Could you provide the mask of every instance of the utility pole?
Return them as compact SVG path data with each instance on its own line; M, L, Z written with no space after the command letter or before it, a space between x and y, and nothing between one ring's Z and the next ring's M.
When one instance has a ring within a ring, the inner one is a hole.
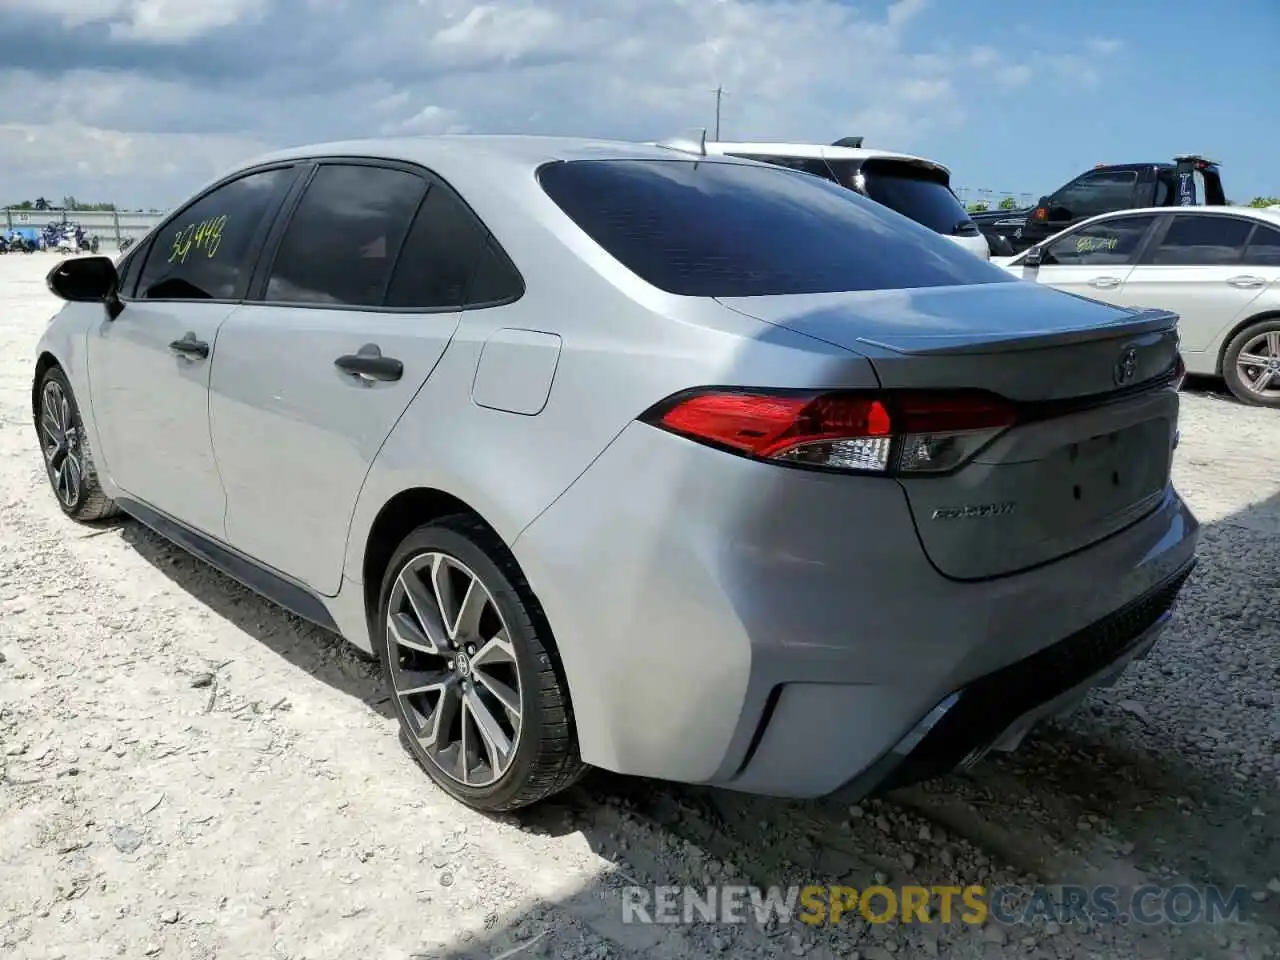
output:
M714 139L719 142L720 138L721 103L724 91L721 86L717 86L714 92L716 97L715 108L715 112Z

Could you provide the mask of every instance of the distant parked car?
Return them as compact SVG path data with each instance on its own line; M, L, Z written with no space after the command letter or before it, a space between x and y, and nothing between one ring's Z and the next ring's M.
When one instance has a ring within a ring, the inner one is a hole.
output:
M992 254L989 244L951 188L949 169L936 161L898 152L861 147L861 138L853 137L837 141L833 144L802 143L709 141L704 144L666 142L666 146L678 146L693 153L704 149L708 155L748 159L809 173L843 186L886 206L946 237L977 256L986 259Z
M1280 408L1280 210L1217 206L1140 209L1099 215L1058 234L1012 258L993 258L1016 276L1120 306L1154 306L1178 312L1182 354L1189 373L1223 378L1234 396L1247 403Z
M775 166L632 144L548 138L420 137L300 147L248 162L201 190L124 256L64 259L47 278L65 304L43 334L33 362L33 421L53 492L65 515L86 522L122 510L287 608L375 653L408 749L441 788L473 807L508 811L562 791L590 764L623 773L797 797L866 792L970 766L990 749L1013 749L1031 725L1072 705L1152 649L1195 562L1198 524L1169 479L1178 421L1176 317L1167 311L1136 313L1026 284L891 210L830 182Z

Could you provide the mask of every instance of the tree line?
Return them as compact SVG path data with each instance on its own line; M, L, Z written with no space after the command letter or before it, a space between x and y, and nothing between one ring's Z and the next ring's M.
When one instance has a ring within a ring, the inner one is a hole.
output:
M62 198L61 204L54 204L42 196L34 200L26 200L9 205L9 209L18 210L39 211L114 211L118 209L115 204L107 202L83 202L70 195Z

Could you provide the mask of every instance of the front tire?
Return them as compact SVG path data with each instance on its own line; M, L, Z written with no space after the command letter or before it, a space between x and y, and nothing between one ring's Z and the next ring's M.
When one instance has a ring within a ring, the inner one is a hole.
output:
M1254 323L1237 334L1229 343L1223 357L1223 376L1228 388L1236 398L1245 403L1258 406L1280 407L1280 318L1271 318Z
M408 535L393 555L382 584L378 613L382 672L408 749L437 785L464 804L487 812L511 811L538 802L572 785L585 769L580 758L567 686L542 612L505 544L489 529L472 516L454 515L426 524Z
M48 476L57 502L66 515L80 522L93 522L113 516L118 512L117 505L103 492L99 483L87 434L71 387L62 369L52 365L41 377L35 413L35 424Z

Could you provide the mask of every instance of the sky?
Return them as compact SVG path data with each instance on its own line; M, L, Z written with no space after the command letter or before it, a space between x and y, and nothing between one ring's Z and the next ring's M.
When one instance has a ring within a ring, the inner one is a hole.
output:
M722 138L829 141L862 134L867 145L922 154L950 166L955 186L1040 196L1097 162L1161 161L1185 151L1220 160L1228 196L1235 202L1280 190L1280 0L1220 0L1177 7L1166 0L1114 0L1110 3L1031 3L1009 0L618 0L0 0L0 205L40 195L167 209L234 163L278 147L354 137L452 132L543 133L646 140L694 134L714 124L714 87L723 85Z

